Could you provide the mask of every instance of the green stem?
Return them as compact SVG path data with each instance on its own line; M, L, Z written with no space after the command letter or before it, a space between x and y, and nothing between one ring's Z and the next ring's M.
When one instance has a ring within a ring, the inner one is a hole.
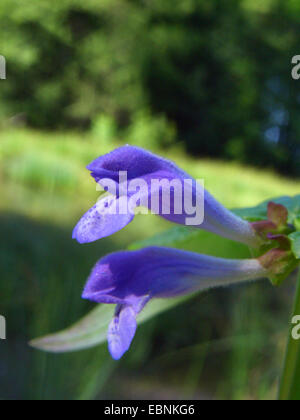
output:
M291 323L286 354L279 392L279 400L300 400L300 340L293 339L292 334L292 329L296 326ZM293 317L300 314L300 271L299 273L297 287L293 312Z

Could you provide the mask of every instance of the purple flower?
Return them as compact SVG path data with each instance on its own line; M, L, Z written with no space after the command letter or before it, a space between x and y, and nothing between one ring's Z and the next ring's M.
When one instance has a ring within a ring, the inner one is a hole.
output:
M223 206L195 180L173 163L140 148L129 146L125 146L98 158L87 167L98 184L107 189L113 190L111 195L100 199L98 203L85 214L74 229L73 236L79 243L86 243L95 241L113 234L122 229L134 219L134 209L141 206L145 206L169 221L179 224L195 226L236 241L241 242L253 247L259 246L260 241L250 223L239 218Z
M109 326L108 333L108 342L110 353L115 360L120 359L129 348L136 331L137 324L136 318L139 313L152 298L169 298L239 282L258 279L267 276L267 271L257 259L246 260L229 260L206 256L184 251L166 248L151 247L136 251L118 252L107 256L99 261L94 268L88 280L82 297L98 303L117 304L115 315Z

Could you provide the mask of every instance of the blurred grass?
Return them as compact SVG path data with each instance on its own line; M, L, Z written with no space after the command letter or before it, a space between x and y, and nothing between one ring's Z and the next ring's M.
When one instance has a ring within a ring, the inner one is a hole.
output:
M170 224L154 216L137 216L134 222L121 232L107 239L90 245L80 246L71 240L72 229L79 218L97 199L98 194L85 166L96 157L118 146L118 142L102 145L97 138L77 133L44 133L26 130L7 130L0 132L0 232L1 236L0 257L2 271L0 313L8 318L8 340L0 345L0 398L44 399L83 398L125 398L152 395L158 382L169 397L199 397L203 394L221 398L270 398L274 396L285 339L285 323L288 319L292 285L276 291L267 284L223 290L203 295L160 316L159 322L155 319L139 329L132 351L118 364L111 361L104 346L77 354L57 355L42 354L27 347L28 339L65 328L94 306L81 300L80 294L88 273L98 258L111 251L124 248L132 241L143 239L169 228ZM253 206L266 199L282 195L296 195L300 189L300 182L286 179L268 171L262 171L233 164L188 158L179 147L161 153L173 160L197 178L204 179L206 187L227 207ZM201 251L225 256L231 243L204 233ZM135 384L130 388L130 376L134 383L146 381L151 389L139 395ZM171 388L177 390L170 396L167 389Z

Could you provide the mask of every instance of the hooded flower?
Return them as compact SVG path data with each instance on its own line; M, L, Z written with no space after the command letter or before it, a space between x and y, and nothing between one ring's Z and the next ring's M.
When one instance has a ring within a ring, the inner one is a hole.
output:
M100 260L94 268L88 280L82 297L98 303L117 304L115 315L109 326L108 333L108 342L110 353L114 359L120 359L129 348L136 331L137 325L136 318L139 313L152 298L169 298L239 282L258 279L267 276L267 271L257 259L246 260L229 260L206 256L184 251L166 248L150 247L142 250L119 252L110 255Z
M74 229L73 236L80 243L92 242L111 235L122 229L133 220L135 207L145 206L152 210L156 208L155 213L174 223L185 225L192 225L197 228L201 228L219 235L254 247L258 246L260 242L251 224L238 217L224 207L199 183L173 163L140 148L129 146L124 146L96 159L87 167L96 182L106 189L109 182L113 194L100 199L98 203L85 214Z

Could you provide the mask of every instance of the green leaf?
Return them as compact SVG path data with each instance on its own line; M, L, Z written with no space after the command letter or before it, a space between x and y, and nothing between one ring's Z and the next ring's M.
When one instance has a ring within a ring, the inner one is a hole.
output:
M300 230L289 235L289 239L291 240L291 247L292 251L297 259L300 259Z
M300 195L298 195L291 199L291 204L289 208L288 206L289 214L289 219L291 223L296 224L298 219L299 222L300 216Z
M55 334L36 339L30 342L31 346L44 351L58 353L77 351L90 348L105 342L108 326L113 316L115 308L114 305L99 305L86 316L74 325L65 330ZM181 297L176 299L156 300L152 301L143 311L138 318L139 323L144 322L153 317L185 301L189 297Z
M177 244L183 243L190 240L198 236L199 230L183 226L176 226L162 233L146 239L141 241L136 242L130 245L129 249L134 250L149 246L169 246L179 243Z
M299 217L300 219L300 195L296 195L298 196L292 197L285 196L281 197L267 200L255 207L239 209L235 209L232 211L242 218L251 222L262 220L266 219L267 215L267 206L270 201L280 204L284 205L287 209L289 213L289 223L294 224Z
M294 223L295 227L297 231L300 231L300 217L296 217L298 218L295 218Z
M176 226L163 233L142 241L135 242L130 246L130 250L134 250L149 246L161 246L172 247L185 250L208 254L218 257L229 258L246 258L250 257L250 253L247 247L204 231L183 226ZM267 206L270 201L283 205L289 210L289 222L300 228L300 195L293 198L289 197L281 197L268 200L257 206L251 208L237 209L231 210L240 217L250 222L267 219Z
M133 243L130 247L131 250L139 249L150 246L159 246L170 247L198 253L206 254L218 257L229 258L250 258L251 254L249 248L243 244L237 243L202 230L188 228L181 226L175 226L169 230L151 238Z

